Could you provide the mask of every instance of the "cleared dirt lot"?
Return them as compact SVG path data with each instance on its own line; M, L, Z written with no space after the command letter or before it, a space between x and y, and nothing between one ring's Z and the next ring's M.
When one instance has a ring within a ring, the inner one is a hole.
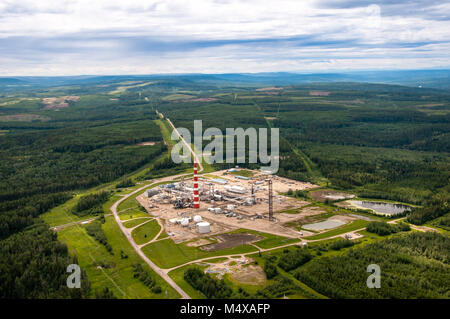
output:
M36 120L43 121L48 121L52 118L48 117L39 115L31 114L13 114L11 115L6 115L0 116L0 121L7 122L12 121L27 122L38 121Z
M330 190L317 190L319 191L310 192L310 196L314 199L321 202L325 202L326 200L335 201L333 200L338 200L347 199L355 197L355 195L343 192L336 191Z
M312 96L329 96L330 92L328 91L309 91L309 95Z
M187 102L210 102L217 101L217 99L215 98L206 97L204 98L197 98L185 100Z
M139 146L152 146L156 144L156 142L142 142L135 145Z
M231 273L231 278L239 282L240 283L248 285L263 285L266 281L266 276L263 270L260 266L254 265L250 265L246 267L241 267L237 270Z
M209 251L214 251L219 250L236 247L242 245L263 239L262 237L253 234L243 233L236 234L225 234L214 236L219 242L212 244L206 245L201 247L202 250Z
M199 247L205 245L211 244L211 241L205 238L203 238L187 243L186 246L191 247Z
M69 102L76 102L81 98L78 96L63 96L61 97L56 97L44 98L43 97L42 102L45 106L44 105L44 109L51 109L55 110L69 107Z

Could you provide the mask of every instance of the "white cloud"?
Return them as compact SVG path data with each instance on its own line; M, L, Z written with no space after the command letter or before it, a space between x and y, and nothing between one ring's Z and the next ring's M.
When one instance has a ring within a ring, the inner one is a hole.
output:
M362 0L358 6L349 1L279 0L266 1L254 0L168 0L164 1L130 0L74 0L20 1L0 0L0 43L6 47L0 49L0 74L79 74L114 73L225 72L289 71L337 69L412 68L450 66L450 57L442 50L447 49L450 36L450 24L448 19L442 19L450 10L449 4L436 3L422 4L424 10L416 10L419 14L411 14L407 4L401 5L380 1L376 4Z

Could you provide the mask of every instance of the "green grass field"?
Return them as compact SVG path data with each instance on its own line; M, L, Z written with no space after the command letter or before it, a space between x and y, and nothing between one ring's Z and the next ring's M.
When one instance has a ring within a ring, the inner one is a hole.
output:
M297 239L284 237L268 234L271 235L267 238L260 241L253 243L257 246L261 248L266 249L275 247L292 243L299 242L300 242L300 239Z
M140 217L142 218L137 218L123 223L123 225L127 228L132 228L141 224L147 221L152 217Z
M89 218L91 216L86 216L80 217L71 213L70 214L70 209L75 205L78 200L80 196L78 195L73 198L62 205L56 207L45 213L41 215L41 218L48 224L52 227L67 224L73 222L84 220Z
M157 239L160 240L158 239L163 239L168 237L168 234L163 230L160 235L159 235Z
M133 195L122 202L118 205L117 210L119 213L127 209L136 208L140 206L136 199L136 198L138 195L137 193L135 197L135 195Z
M252 230L244 229L239 229L228 233L230 234L235 233L245 233L254 234L264 238L264 239L254 242L255 245L261 248L266 249L275 247L292 243L299 242L300 240L301 239L290 238L271 234Z
M165 269L170 268L192 261L203 258L245 253L256 251L256 248L250 245L242 245L237 247L210 252L204 251L197 247L189 247L184 243L180 244L176 244L170 239L164 239L166 240L157 241L142 248L143 252L156 264L160 267Z
M133 238L138 245L146 243L153 239L158 233L159 232L161 228L156 220L152 220L149 222L147 222L141 226L140 226L133 230L132 235Z
M135 208L133 209L127 210L121 213L119 213L119 218L122 220L127 220L136 218L149 217L151 216L147 213L137 208Z
M87 234L84 228L80 226L75 226L67 228L58 233L58 239L67 244L70 252L77 255L78 261L81 267L86 271L92 286L92 293L107 287L119 298L142 298L146 299L161 298L165 298L165 290L168 298L179 298L178 293L174 290L147 265L141 259L132 248L120 230L113 217L108 216L105 223L102 227L113 250L114 255L109 254L104 247ZM163 292L159 294L152 293L150 289L137 279L133 277L133 272L132 265L136 263L141 263L145 270L149 272L157 281L161 287ZM129 257L122 259L120 253L121 250ZM97 266L105 265L101 268Z

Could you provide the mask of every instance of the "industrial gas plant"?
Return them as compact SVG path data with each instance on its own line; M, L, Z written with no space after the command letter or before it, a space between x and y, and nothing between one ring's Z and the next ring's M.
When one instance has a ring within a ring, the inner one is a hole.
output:
M239 175L241 169L237 168L215 172L211 174L197 175L197 164L194 162L194 173L192 181L182 178L178 181L149 189L137 199L149 213L164 220L167 233L178 243L199 236L208 236L239 228L247 228L263 231L278 229L282 233L284 228L278 221L275 212L293 208L298 204L296 200L283 194L290 189L304 189L314 186L310 184L299 182L271 175L258 171L243 170L246 176ZM287 229L288 235L293 231Z

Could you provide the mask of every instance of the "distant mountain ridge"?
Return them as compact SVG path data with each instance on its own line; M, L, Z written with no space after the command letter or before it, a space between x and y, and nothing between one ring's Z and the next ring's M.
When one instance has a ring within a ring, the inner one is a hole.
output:
M98 75L41 77L35 76L0 77L0 87L21 85L41 87L52 86L81 85L95 83L110 83L120 81L128 81L161 80L184 81L196 83L211 83L225 85L252 85L256 86L285 85L291 85L324 82L355 82L389 84L395 84L413 87L433 88L444 90L450 90L450 70L405 70L403 71L356 71L329 73L293 73L287 72L208 74L165 74L143 75Z

